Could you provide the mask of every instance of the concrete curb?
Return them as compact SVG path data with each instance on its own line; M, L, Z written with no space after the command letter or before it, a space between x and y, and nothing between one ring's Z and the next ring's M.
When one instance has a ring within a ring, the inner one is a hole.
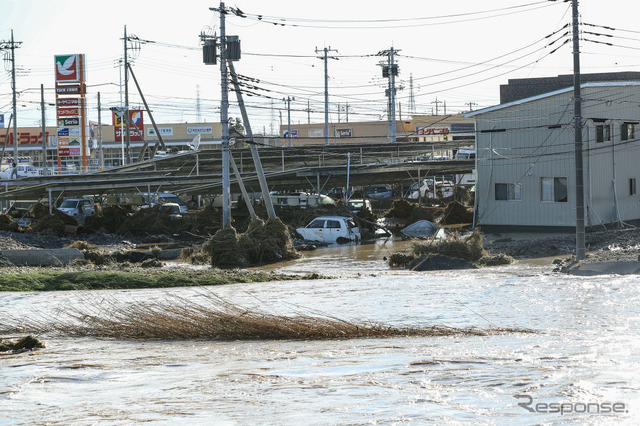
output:
M70 248L68 249L36 249L14 250L4 250L0 251L0 256L17 266L56 266L65 265L77 259L84 259L83 253L76 248Z

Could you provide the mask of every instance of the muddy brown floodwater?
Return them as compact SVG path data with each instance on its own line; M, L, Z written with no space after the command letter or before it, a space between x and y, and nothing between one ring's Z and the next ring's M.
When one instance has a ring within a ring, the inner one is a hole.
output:
M355 321L369 320L399 326L505 327L534 329L536 333L516 333L486 336L426 337L309 341L122 341L42 335L47 349L0 358L0 420L12 424L64 424L156 422L166 424L344 424L383 423L579 424L634 423L640 416L640 299L635 276L578 277L552 273L549 265L518 263L507 267L421 273L389 270L382 257L399 250L404 243L380 242L372 245L328 248L305 254L303 258L275 267L283 272L315 272L336 277L331 279L229 285L205 290L239 304L281 314L316 311ZM40 315L92 300L115 298L127 302L162 300L172 293L198 302L203 296L202 288L150 290L0 294L0 319L4 315Z

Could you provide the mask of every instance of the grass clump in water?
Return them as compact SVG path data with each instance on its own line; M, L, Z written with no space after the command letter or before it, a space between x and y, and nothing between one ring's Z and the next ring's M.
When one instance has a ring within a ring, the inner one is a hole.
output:
M268 313L259 309L249 309L225 300L208 292L199 295L197 301L167 294L165 300L124 302L111 299L87 300L75 306L67 306L49 317L10 319L4 319L6 330L19 329L34 333L44 333L75 337L92 337L122 339L147 339L180 340L191 339L234 340L327 339L366 338L382 338L398 336L446 336L463 335L478 336L516 332L530 332L530 330L501 328L488 329L470 328L456 328L443 326L421 327L397 327L373 323L357 323L322 314L298 312L291 316Z
M410 253L395 253L390 256L388 264L392 267L406 267L414 259L419 257L439 254L446 256L465 260L481 267L490 266L505 265L510 264L514 261L512 257L502 253L492 255L485 250L482 241L483 235L478 229L474 229L471 233L465 236L455 233L449 234L446 238L434 239L424 242L419 242L414 244Z

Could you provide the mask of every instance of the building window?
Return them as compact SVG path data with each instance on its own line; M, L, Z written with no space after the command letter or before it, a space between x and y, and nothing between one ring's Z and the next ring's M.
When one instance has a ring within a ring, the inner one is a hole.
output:
M634 125L633 123L623 123L621 126L621 140L624 141L631 140L635 138Z
M521 184L507 183L495 183L495 200L521 201Z
M604 125L596 125L596 142L604 142L612 140L611 139L611 135L610 126L611 125L608 124Z
M543 177L541 180L541 201L546 202L568 202L567 177Z
M632 196L637 194L636 179L637 178L630 178L629 181L629 195Z

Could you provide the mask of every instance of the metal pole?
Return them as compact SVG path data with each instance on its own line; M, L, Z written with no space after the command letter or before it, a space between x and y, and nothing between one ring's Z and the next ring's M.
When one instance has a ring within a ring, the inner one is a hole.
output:
M351 154L349 151L347 154L347 177L346 181L345 198L345 203L347 203L349 199L349 192L350 184L349 179L350 181L350 166Z
M235 162L231 153L229 153L230 161L237 181L241 190L242 195L244 199L252 220L256 220L257 218L256 214L244 184L240 173Z
M251 152L262 193L264 203L267 210L268 217L272 220L276 218L275 210L270 195L269 190L262 166L259 154L256 145L253 141L253 136L248 114L247 114L239 84L233 63L234 62L229 62L229 67L236 94L243 119Z
M225 17L226 11L224 2L220 2L220 58L221 80L221 109L220 113L222 129L222 189L223 227L229 227L231 222L230 211L230 192L229 145L228 112L228 91L226 49L226 38Z
M154 119L150 109L138 83L134 72L129 64L128 66L132 76L137 89L139 93L151 121L154 129L158 138L160 144L163 150L166 150L166 147L160 131L159 130Z
M14 162L17 166L18 158L18 150L17 127L17 111L16 88L15 58L15 46L14 41L13 30L11 30L11 51L12 73L12 93L13 115L13 135L14 157Z
M389 69L391 89L390 90L390 134L391 142L396 142L396 134L395 111L395 72L393 72L392 68L394 64L394 48L392 47L390 51Z
M97 93L98 107L98 137L99 159L99 167L101 170L104 166L104 155L102 143L102 127L101 120L101 107L100 92Z
M290 106L291 98L288 96L286 100L287 104L288 124L288 147L292 147L291 125L291 121Z
M329 109L328 102L328 50L325 46L324 51L324 69L325 91L324 95L325 99L325 130L324 134L325 140L325 145L329 145L328 134Z
M128 81L128 64L127 39L126 24L124 27L124 74L125 96L125 112L123 118L125 122L125 126L126 152L126 160L127 164L131 164L130 141L129 118L129 104Z
M47 139L46 134L45 109L44 96L44 87L41 83L41 107L42 129L42 151L43 155L42 166L42 171L45 175L47 170L46 165L47 163L46 144Z
M575 143L574 149L575 165L576 191L576 256L578 260L582 260L586 258L585 235L584 199L582 136L581 90L580 65L579 36L579 25L578 0L572 0L573 24L573 54L574 76L574 127Z

